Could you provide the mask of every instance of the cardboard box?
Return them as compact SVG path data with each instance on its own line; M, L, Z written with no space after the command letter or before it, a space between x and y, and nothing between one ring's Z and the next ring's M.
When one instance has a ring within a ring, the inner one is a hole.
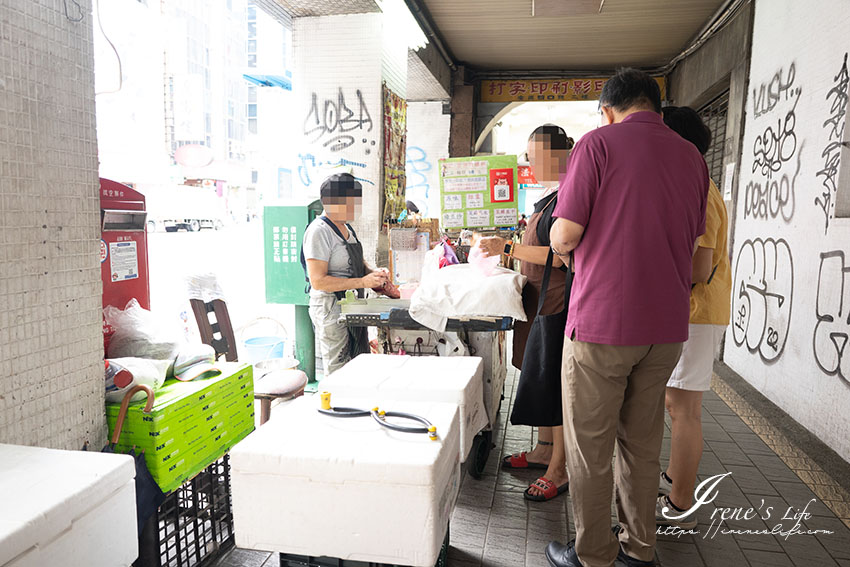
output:
M144 400L129 406L116 451L127 453L134 447L139 451L144 451L147 465L153 477L164 492L169 492L202 470L250 433L254 429L253 373L251 364L221 363L223 373L216 378L187 382L169 380L156 394L154 406L149 414L143 414ZM120 404L106 404L106 415L111 437L120 409Z

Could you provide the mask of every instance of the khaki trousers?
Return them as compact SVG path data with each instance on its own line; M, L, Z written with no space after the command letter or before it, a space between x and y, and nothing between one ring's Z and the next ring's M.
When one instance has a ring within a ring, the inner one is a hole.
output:
M623 549L631 557L645 561L653 560L655 540L655 508L660 467L659 459L663 436L665 387L682 351L682 343L639 346L617 346L580 342L567 339L564 344L562 382L565 444L576 533L576 551L583 567L611 567L618 553L618 542L612 532L611 513L612 483L616 486L618 519L623 529L619 537ZM611 466L615 442L617 447L614 471Z

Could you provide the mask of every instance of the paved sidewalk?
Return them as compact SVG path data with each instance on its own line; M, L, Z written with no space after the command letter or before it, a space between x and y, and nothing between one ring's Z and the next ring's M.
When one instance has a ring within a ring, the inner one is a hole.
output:
M699 510L699 535L659 536L657 554L660 565L667 567L809 566L850 566L850 495L822 472L806 473L806 469L819 469L802 452L792 446L744 400L724 382L715 377L712 391L705 394L703 406L704 453L699 471L700 480L728 472L733 474L720 482L718 499ZM547 503L525 502L521 493L537 476L531 471L505 471L498 468L499 459L493 457L481 482L465 477L451 527L450 566L455 567L548 567L543 551L547 543L554 539L565 541L574 537L569 498L560 497ZM505 403L497 442L500 456L530 448L533 438L532 428L506 424L509 408ZM793 514L801 515L797 530L827 530L835 533L812 535L756 535L751 532L769 532L779 525L784 533L792 530L797 523ZM737 515L722 526L712 525L712 514L717 507L726 508L727 517L739 509ZM663 464L669 458L670 434L668 417L662 454ZM813 485L820 497L799 477L800 472L809 479L820 481ZM518 372L509 374L508 392L512 392ZM752 423L770 441L771 447L746 423ZM742 519L747 508L755 508L749 520ZM839 515L823 503L828 499ZM791 506L790 519L783 519ZM612 525L617 521L612 509ZM745 415L743 420L735 410Z
M657 555L661 567L764 567L787 566L815 567L850 566L850 494L801 451L723 380L715 377L713 391L706 394L703 405L704 453L699 471L700 481L717 474L733 473L720 482L718 499L699 510L699 535L658 536ZM574 537L569 496L542 503L525 502L521 494L536 477L535 472L499 470L500 456L529 449L536 434L528 427L507 424L518 372L511 369L506 385L506 401L503 405L493 451L483 478L477 481L466 475L451 525L451 546L448 563L452 567L548 567L542 550L553 539L565 541ZM269 567L278 565L275 555L236 549L216 563L216 567ZM721 526L712 525L712 513L717 517L724 510L727 516L736 515ZM664 463L669 455L669 418L661 457ZM787 535L788 530L805 532L821 530L833 533ZM786 535L764 534L778 528ZM743 519L748 508L754 508L747 519Z

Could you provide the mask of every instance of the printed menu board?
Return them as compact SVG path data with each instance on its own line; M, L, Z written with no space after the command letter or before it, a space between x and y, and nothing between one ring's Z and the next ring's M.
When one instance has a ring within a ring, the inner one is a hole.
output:
M441 211L441 225L444 230L471 228L491 228L516 226L518 220L517 189L517 156L503 156L479 156L464 158L439 159Z

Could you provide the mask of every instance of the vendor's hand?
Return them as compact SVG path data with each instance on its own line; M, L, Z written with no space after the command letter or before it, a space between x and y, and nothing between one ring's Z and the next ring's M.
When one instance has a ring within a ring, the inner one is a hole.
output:
M489 237L480 238L478 245L485 254L485 257L497 256L504 253L505 246L510 242L505 239L497 236L493 236Z
M365 275L361 280L362 283L361 288L381 288L389 281L387 273L382 271L376 271Z

